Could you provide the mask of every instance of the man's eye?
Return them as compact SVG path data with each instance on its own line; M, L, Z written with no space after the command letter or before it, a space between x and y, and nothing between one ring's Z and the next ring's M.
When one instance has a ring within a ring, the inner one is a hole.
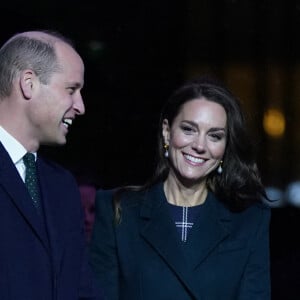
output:
M77 88L71 87L68 88L69 94L71 94L71 95L75 93L76 89Z

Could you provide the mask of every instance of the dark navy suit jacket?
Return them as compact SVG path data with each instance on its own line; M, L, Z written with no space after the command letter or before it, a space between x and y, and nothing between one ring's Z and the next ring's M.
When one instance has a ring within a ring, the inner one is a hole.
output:
M41 220L32 204L29 194L18 172L5 149L0 142L0 238L1 242L0 251L0 300L58 300L101 299L95 287L92 273L87 261L87 257L82 220L82 212L79 193L74 179L70 173L57 165L38 158L37 163L38 174L45 212L45 225Z
M270 300L269 249L269 232L270 210L262 205L255 205L240 213L231 213L212 193L208 195L203 213L195 221L186 243L182 243L169 210L161 183L144 192L126 192L121 199L122 215L121 223L117 227L113 223L113 211L111 201L112 191L98 191L96 198L96 219L91 246L91 260L97 276L110 300L124 299L145 300L186 300L190 299L207 300Z

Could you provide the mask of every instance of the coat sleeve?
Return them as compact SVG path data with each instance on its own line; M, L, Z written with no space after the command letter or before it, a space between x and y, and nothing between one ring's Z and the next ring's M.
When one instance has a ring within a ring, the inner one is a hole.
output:
M79 300L106 300L106 299L103 293L103 289L98 283L90 265L88 259L88 250L86 246L86 244L83 249L83 257L81 267L81 278L79 292Z
M111 300L115 300L119 299L118 288L119 284L118 280L119 276L119 269L115 236L114 213L112 203L112 190L99 190L96 195L96 215L92 238L90 245L90 259L92 267L96 275L99 285L103 288L105 296Z
M258 228L256 234L255 234L251 244L251 249L250 253L244 274L242 279L240 293L238 299L241 300L271 300L270 275L270 268L269 245L269 236L270 214L270 209L266 208L262 208L260 212L260 220Z

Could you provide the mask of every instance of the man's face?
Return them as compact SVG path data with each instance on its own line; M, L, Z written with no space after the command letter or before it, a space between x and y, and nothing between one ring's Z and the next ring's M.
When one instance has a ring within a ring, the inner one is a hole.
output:
M32 105L30 109L31 135L39 144L53 144L62 145L66 143L66 136L70 126L77 115L84 114L85 109L81 94L81 90L84 83L84 67L81 57L70 47L63 43L58 43L56 46L59 63L61 67L60 71L53 73L48 84L39 83L35 91Z

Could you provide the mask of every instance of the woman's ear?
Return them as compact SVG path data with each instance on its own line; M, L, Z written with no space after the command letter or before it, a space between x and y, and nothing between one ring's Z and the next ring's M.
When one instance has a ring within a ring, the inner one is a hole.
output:
M36 80L36 76L34 72L32 70L28 69L27 70L23 70L20 75L19 81L20 85L20 88L21 92L26 100L27 100L31 99L34 86L34 81Z
M169 123L167 119L164 119L162 125L162 136L163 134L164 142L165 144L169 144L170 136L170 128Z

